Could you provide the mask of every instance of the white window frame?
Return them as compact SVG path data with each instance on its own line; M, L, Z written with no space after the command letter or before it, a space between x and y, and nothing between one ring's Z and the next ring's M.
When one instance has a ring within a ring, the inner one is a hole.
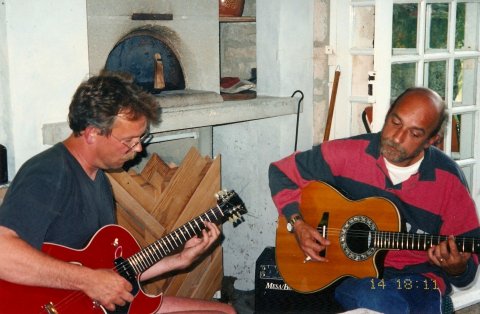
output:
M358 118L355 114L354 103L373 103L373 121L371 127L373 132L380 132L391 101L391 64L399 62L417 62L416 85L423 85L424 73L424 61L436 60L440 57L448 61L447 74L447 103L450 120L452 115L470 112L474 112L474 149L473 158L463 159L456 162L462 167L473 166L471 193L477 205L477 211L480 215L480 135L480 71L479 66L480 50L459 52L452 49L455 40L452 27L449 27L450 34L448 34L449 48L440 54L424 53L425 33L426 24L424 18L428 3L449 3L451 7L449 19L450 26L455 24L455 14L456 4L460 2L480 2L480 0L420 0L416 1L408 0L337 0L330 2L331 10L330 35L331 47L334 52L329 58L331 81L336 68L340 68L341 72L340 80L337 91L335 113L332 127L331 138L339 138L354 135L356 130L352 130L353 120ZM419 11L418 29L419 35L417 46L421 57L406 54L398 55L392 55L392 31L387 31L392 29L393 3L417 3ZM453 61L455 57L477 58L477 70L475 106L462 106L454 107L450 96L453 91L453 75L448 75L453 72ZM361 50L352 48L352 42L353 8L360 6L375 6L375 48ZM361 54L374 56L374 69L376 76L373 97L362 97L352 96L352 57ZM469 289L455 292L452 298L456 309L461 308L480 301L480 279ZM447 154L451 155L451 141L445 141L444 149ZM445 138L451 139L451 123L448 123Z

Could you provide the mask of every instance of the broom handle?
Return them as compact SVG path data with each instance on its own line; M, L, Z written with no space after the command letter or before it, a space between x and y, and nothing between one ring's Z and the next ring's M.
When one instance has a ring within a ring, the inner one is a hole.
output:
M332 92L327 119L326 127L323 140L324 142L329 140L329 138L331 126L334 110L339 80L340 74L340 72L337 67L337 69L335 72L332 90Z

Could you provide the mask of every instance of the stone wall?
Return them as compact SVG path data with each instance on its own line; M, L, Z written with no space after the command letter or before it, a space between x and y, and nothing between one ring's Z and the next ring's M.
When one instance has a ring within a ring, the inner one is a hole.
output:
M220 23L220 77L238 77L244 79L248 79L252 78L252 69L256 68L256 22L236 22L232 23ZM243 13L243 16L256 16L256 0L246 0Z

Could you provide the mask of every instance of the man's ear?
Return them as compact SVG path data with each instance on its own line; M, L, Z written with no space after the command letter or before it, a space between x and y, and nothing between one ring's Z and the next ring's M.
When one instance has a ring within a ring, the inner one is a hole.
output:
M439 144L442 139L438 133L437 134L433 136L429 139L428 140L426 144L425 142L424 148L426 149L431 146Z
M99 129L92 126L88 126L84 131L82 135L87 143L89 144L93 144L96 142L97 136L101 135Z

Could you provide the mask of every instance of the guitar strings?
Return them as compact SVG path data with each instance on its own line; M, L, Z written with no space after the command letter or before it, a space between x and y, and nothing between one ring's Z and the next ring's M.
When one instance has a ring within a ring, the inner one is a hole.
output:
M115 267L113 268L118 270L119 267L128 266L129 264L133 267L130 262L130 259L137 257L145 262L145 257L141 258L141 253L150 248L154 249L154 253L161 256L157 259L157 263L161 259L180 247L182 240L177 234L177 230L180 230L180 232L184 238L185 242L194 237L189 232L190 229L194 235L199 236L206 227L204 223L207 219L210 222L220 222L226 216L224 211L218 203L216 207L211 208L199 216L191 220L165 236L147 246L139 252L129 257ZM233 217L238 218L236 215L241 213L242 206L231 202L233 194L228 196L228 199L222 199L222 207L224 208L226 204L231 205L232 212L228 214L228 217ZM172 242L168 240L169 236L178 247L173 248ZM163 250L166 246L167 251L164 250L164 255L158 248L159 245ZM185 230L190 238L187 238L181 230L181 229ZM178 245L175 239L180 240L180 245ZM172 246L172 250L168 247L167 242ZM122 271L118 273L122 275L126 273ZM213 214L213 218L209 216L209 213ZM198 230L194 229L196 225ZM176 238L172 235L175 234Z
M133 260L143 263L142 267L144 271L163 258L179 248L179 247L184 244L182 239L176 234L178 229L186 242L194 236L199 236L206 227L204 223L205 219L213 223L212 218L207 214L211 211L217 222L225 215L218 206L210 209L201 215L191 220L165 236L147 246L139 252L129 257L117 265L117 271L120 267L124 270L123 266L131 266L138 276L142 271L138 268L136 270L133 264ZM142 256L145 251L150 251L150 248L156 256L157 254L156 262L155 259L148 261L148 257ZM118 273L125 276L128 271L122 271ZM181 231L182 229L186 231L188 237ZM194 235L189 234L191 230ZM177 246L173 247L173 242ZM180 245L177 243L177 239L180 243ZM203 215L206 219L202 218ZM198 230L195 229L196 226ZM168 238L170 237L172 241Z
M359 237L366 238L371 235L372 239L377 239L380 237L382 241L389 241L394 242L405 241L401 243L397 243L397 246L402 244L402 248L406 246L408 249L409 243L412 247L412 242L419 243L423 241L428 241L437 243L437 244L448 239L448 236L440 235L420 234L390 231L368 230L358 230L350 229L347 231L343 229L335 228L326 228L327 232L327 240L329 235L335 236L339 236L343 234L347 237ZM459 237L455 238L457 246L464 252L468 251L476 254L476 250L480 249L480 242L478 238L472 237ZM321 235L323 232L323 227L317 227L316 229ZM425 247L426 250L429 247Z
M70 307L72 303L82 298L86 298L90 299L87 295L80 291L75 291L69 294L64 298L54 304L51 301L48 305L44 306L42 311L38 312L39 314L44 313L46 309L49 314L48 308L51 304L53 310L55 311L51 313L61 313L61 309Z
M72 302L74 302L84 297L88 297L81 291L73 291L64 298L51 306L55 308L55 309L68 308ZM116 266L110 269L113 270L119 270L118 273L123 276L128 274L128 271L123 268L123 266L131 266L129 259L135 256L141 252L139 252L124 260ZM187 225L193 226L198 225L199 221L204 227L198 231L204 230L205 226L201 217L204 214L210 222L211 221L210 217L204 213L198 217L194 218L177 229L177 230L183 228L187 229ZM156 243L162 247L167 244L164 239L170 235L171 233L163 237L146 247L152 246ZM157 252L160 256L159 260L165 256L161 251L157 250ZM196 235L198 235L196 230L193 228L192 232ZM215 207L208 211L214 211ZM163 241L163 239L164 244L158 243ZM192 237L190 234L188 231L188 235ZM45 313L42 311L38 313ZM138 276L137 272L135 275Z
M385 233L385 234L389 233L393 235L402 235L416 237L420 238L425 237L439 237L442 239L447 239L449 236L442 235L420 234L404 232L391 231L369 230L357 230L349 229L348 231L338 228L326 228L328 234L333 233L333 235L338 235L342 233L348 233L348 235L354 234L355 235L362 235L370 233ZM458 237L459 239L469 241L480 241L478 238L472 237ZM324 227L317 227L316 230L322 233Z
M185 242L194 237L190 233L188 227L189 226L194 235L198 236L206 227L204 223L206 219L209 222L221 222L221 219L225 217L225 213L219 205L215 207L211 208L199 216L192 219L172 232L147 246L139 252L138 252L127 258L122 262L110 269L113 270L117 270L119 275L127 275L128 271L124 270L123 266L131 266L130 259L136 256L140 256L142 252L146 249L157 245L162 247L168 243L164 240L170 236L173 237L173 234L180 229L185 229L190 238L188 238L182 233L185 239ZM49 304L56 310L63 308L67 308L72 303L83 297L90 299L88 296L81 291L76 290L54 304ZM228 215L229 217L233 216L238 217L235 215L240 214L241 206L238 206L229 202L224 202L223 205L228 204L232 205L233 212ZM160 257L157 262L166 256L171 252L181 247L177 245L178 247L166 252L164 256L157 248L155 251ZM216 219L213 221L212 219L208 214L210 211ZM141 260L145 261L145 258L139 257ZM196 225L199 230L194 230ZM183 240L177 236L178 240L182 241ZM174 238L171 239L177 244ZM44 313L43 309L39 314ZM137 272L135 276L140 275ZM164 244L159 243L163 241ZM203 215L206 218L202 218Z
M202 230L206 229L204 222L207 221L215 223L220 222L226 217L230 219L237 220L239 219L244 209L243 205L234 203L230 201L233 197L234 194L230 194L227 199L222 199L222 205L217 204L217 206L208 210L199 216L191 220L165 236L147 246L139 252L131 256L121 263L117 264L117 271L121 267L130 266L136 271L136 275L138 275L166 256L177 249L184 244L182 239L177 233L178 229L185 241L185 242L192 238L201 235ZM141 255L146 251L152 251L155 254L160 256L148 262L148 256ZM140 261L143 265L142 269L136 269L133 264L133 260ZM226 205L230 205L228 213L225 209ZM188 239L182 231L183 229L188 235ZM126 274L126 272L120 270L119 274ZM173 247L172 241L177 246ZM159 250L158 246L164 251ZM178 245L177 240L181 243ZM190 233L192 230L193 236Z

